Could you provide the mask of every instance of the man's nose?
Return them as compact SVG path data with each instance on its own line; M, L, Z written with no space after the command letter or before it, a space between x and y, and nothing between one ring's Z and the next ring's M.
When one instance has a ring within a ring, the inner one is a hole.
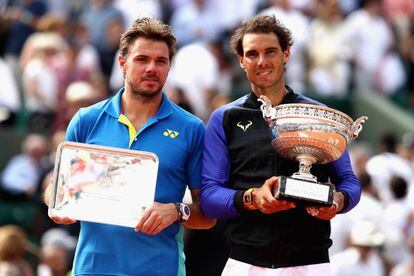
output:
M264 66L268 64L268 61L264 54L260 54L258 58L258 66Z
M156 65L155 61L151 61L147 64L146 68L146 72L148 73L152 73L157 71Z

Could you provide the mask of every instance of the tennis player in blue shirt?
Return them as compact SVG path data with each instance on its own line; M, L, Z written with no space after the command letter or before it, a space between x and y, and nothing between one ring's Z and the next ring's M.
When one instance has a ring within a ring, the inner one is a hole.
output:
M153 152L158 156L159 166L154 205L147 210L134 229L130 228L82 221L80 235L75 255L73 275L185 275L183 244L183 226L200 229L210 228L215 224L215 220L204 216L199 207L199 197L201 181L201 161L205 127L202 121L169 101L162 89L166 80L174 53L175 39L169 26L157 20L146 18L140 18L121 36L119 63L125 79L125 86L114 97L78 111L72 120L67 131L67 140L77 142ZM193 202L190 206L181 203L187 186L190 188ZM51 217L55 222L61 224L68 224L76 222L70 218Z

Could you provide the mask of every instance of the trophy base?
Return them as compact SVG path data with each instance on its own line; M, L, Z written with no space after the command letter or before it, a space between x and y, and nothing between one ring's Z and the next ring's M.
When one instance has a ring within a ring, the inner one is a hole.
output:
M320 205L329 206L333 204L333 192L335 188L333 184L329 184L312 181L303 180L295 178L283 176L279 176L279 187L276 193L276 198L279 199L291 201L299 201L303 202L308 205Z

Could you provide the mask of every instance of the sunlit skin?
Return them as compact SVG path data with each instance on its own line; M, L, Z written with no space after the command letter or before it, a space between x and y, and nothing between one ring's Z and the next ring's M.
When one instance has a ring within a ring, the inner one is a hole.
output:
M242 56L238 56L240 64L243 69L246 73L246 75L251 84L252 91L258 96L265 95L271 100L273 104L278 104L285 94L285 90L284 69L285 65L289 60L290 52L289 48L283 51L280 45L278 37L273 33L260 34L250 33L244 36L242 43L244 52Z
M137 38L130 46L128 53L125 57L119 56L119 63L125 79L125 92L126 96L131 97L145 101L152 99L157 99L160 101L162 96L161 92L167 77L170 66L169 52L167 44L165 42L153 40L145 38Z
M122 95L122 105L125 114L137 131L149 119L155 114L162 100L162 89L167 78L171 63L168 46L165 42L139 37L132 42L125 57L119 55L119 64L125 79L125 91Z

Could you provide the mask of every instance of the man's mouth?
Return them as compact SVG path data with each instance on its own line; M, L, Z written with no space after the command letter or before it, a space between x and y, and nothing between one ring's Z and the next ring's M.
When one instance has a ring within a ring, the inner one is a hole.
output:
M161 80L156 76L146 76L144 77L143 77L142 81L154 82L158 82Z
M261 76L266 76L271 74L273 72L269 71L260 71L256 73L256 75Z

